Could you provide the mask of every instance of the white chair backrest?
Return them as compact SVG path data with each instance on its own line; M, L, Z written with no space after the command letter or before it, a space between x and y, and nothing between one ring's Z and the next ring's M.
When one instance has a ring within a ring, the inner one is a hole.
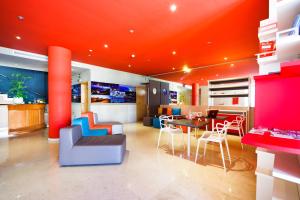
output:
M237 123L238 121L239 126L242 126L243 124L243 122L245 119L244 115L240 115L236 117Z
M225 120L224 123L225 124L219 123L217 123L216 126L216 130L219 135L225 135L225 136L227 135L227 131L229 127L231 124L231 123Z
M168 116L164 115L161 115L159 118L160 128L165 128L170 127L167 123L167 121L173 121L173 116L172 115Z

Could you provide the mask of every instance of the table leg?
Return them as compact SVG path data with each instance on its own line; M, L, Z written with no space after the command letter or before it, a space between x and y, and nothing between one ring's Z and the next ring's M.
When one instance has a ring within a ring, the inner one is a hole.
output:
M214 131L214 118L212 118L212 131Z
M187 156L190 157L190 144L191 140L190 142L191 137L190 139L191 132L190 134L191 130L191 127L187 127L188 138L187 149Z

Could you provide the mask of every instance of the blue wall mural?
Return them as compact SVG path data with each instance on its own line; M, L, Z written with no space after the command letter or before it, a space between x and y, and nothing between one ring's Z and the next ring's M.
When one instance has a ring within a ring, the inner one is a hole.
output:
M1 66L0 67L0 93L4 94L8 94L8 96L12 98L13 97L9 92L9 91L11 87L12 74L21 74L24 76L30 77L31 78L26 81L27 91L27 97L24 99L25 103L31 102L32 103L39 99L44 100L47 104L48 100L48 73L39 71L29 70L24 69Z

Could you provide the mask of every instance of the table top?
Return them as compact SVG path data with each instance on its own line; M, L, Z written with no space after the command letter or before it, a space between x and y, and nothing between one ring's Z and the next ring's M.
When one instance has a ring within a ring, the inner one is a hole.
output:
M200 117L195 117L196 119L199 118L214 119L219 120L224 120L228 118L228 116L216 116L216 118L211 118L207 116L202 116Z
M300 140L282 138L270 136L269 134L262 135L249 133L242 138L242 143L257 147L260 147L276 151L280 151L288 153L296 154L300 155Z
M177 120L169 121L166 123L170 124L182 126L185 126L195 128L199 128L208 124L209 123L205 121L191 120L183 119L181 120Z

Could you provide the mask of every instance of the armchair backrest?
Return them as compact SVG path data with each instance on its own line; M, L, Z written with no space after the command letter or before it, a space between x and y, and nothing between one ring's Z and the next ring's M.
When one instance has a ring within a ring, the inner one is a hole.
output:
M94 113L92 112L84 112L86 113L82 113L81 116L83 117L87 117L88 119L89 127L93 127L95 125L94 120Z
M73 119L72 124L73 125L77 125L81 126L82 132L83 133L88 133L90 129L89 122L88 118L86 117L81 117L79 118Z

